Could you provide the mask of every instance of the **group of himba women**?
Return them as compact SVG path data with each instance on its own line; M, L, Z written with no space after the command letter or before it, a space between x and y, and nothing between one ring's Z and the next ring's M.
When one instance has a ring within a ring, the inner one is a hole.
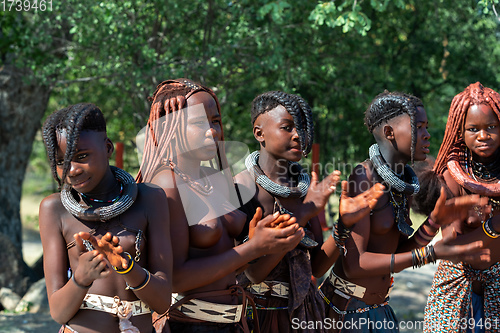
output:
M126 172L108 164L114 148L106 133L106 123L100 109L92 104L76 104L52 113L43 125L43 137L54 178L62 190L45 198L40 205L40 230L43 246L45 275L51 315L62 326L60 332L362 332L398 332L398 321L388 303L395 273L411 266L415 268L441 259L428 300L425 315L425 332L498 332L500 247L495 240L500 234L499 204L500 194L500 94L475 82L452 100L444 139L432 170L427 170L423 184L408 164L425 160L429 150L428 120L422 102L412 95L386 91L375 97L365 113L365 124L377 142L369 148L369 158L355 167L348 180L341 183L339 215L331 233L324 237L318 216L338 184L341 172L335 171L320 180L315 172L309 176L298 163L311 149L313 138L312 111L300 96L278 91L265 92L253 100L251 111L253 133L261 148L245 157L246 170L234 175L227 157L219 101L211 89L187 79L163 81L154 92L146 130L140 170L136 179ZM413 200L426 201L418 206L429 215L415 232L408 213ZM312 276L319 278L331 271L318 289ZM441 228L442 239L431 242Z

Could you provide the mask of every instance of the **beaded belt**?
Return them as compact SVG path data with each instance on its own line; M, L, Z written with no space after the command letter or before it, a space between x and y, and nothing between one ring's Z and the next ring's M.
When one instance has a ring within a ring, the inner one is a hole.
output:
M346 280L338 276L334 273L332 269L328 279L335 289L340 291L350 296L356 297L360 299L364 297L366 288L353 283Z
M87 294L84 299L79 309L93 310L105 312L117 315L119 308L123 306L127 307L130 306L131 308L132 316L135 316L145 314L151 314L151 310L147 304L140 300L134 301L122 301L117 297L112 297L94 294Z
M243 310L243 304L237 305L213 303L193 298L180 305L177 310L178 310L188 317L209 322L222 323L235 323L240 322ZM184 297L173 292L172 297L172 307L175 307L175 303L181 300Z
M270 291L271 291L271 296L281 297L287 299L289 294L289 284L285 282L275 281L264 281L257 284L252 284L248 287L249 291L253 294L260 295L264 295Z
M383 307L389 304L388 298L382 303L355 309L351 310L341 310L336 307L324 294L321 290L322 289L318 288L318 292L323 299L337 314L342 315L357 313L363 313L379 307ZM339 295L347 299L350 299L350 296L346 295L337 289L335 289L334 292Z

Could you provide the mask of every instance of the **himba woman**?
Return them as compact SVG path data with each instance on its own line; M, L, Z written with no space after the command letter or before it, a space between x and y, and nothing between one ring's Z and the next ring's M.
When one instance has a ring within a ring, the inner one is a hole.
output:
M241 209L250 217L256 211L262 209L264 216L277 212L294 215L298 224L307 230L307 235L298 246L289 251L260 258L246 269L238 279L255 297L261 330L265 332L323 332L324 305L310 276L321 278L337 258L339 253L334 237L329 237L323 244L323 234L317 214L325 205L329 197L335 190L340 175L340 171L334 171L319 183L313 171L311 180L298 163L304 155L310 152L313 141L313 129L312 112L309 106L300 96L277 91L270 91L257 96L252 103L251 117L254 136L260 145L260 150L254 152L247 157L245 162L247 169L234 177L242 194L257 187L252 199ZM367 215L383 192L383 186L379 184L355 198L346 197L347 182L344 182L340 212L347 226L352 226L363 214Z
M148 124L143 159L138 177L139 181L149 181L162 187L166 193L170 210L171 230L174 260L173 267L173 291L178 293L168 314L159 318L156 326L160 332L162 319L167 317L173 332L235 332L248 329L245 317L247 301L238 299L243 290L236 285L235 272L250 261L265 254L287 251L298 243L305 233L288 215L274 215L260 221L261 212L257 212L252 221L252 240L235 247L234 239L242 230L246 218L232 202L237 202L231 174L225 157L220 107L217 97L211 89L187 79L166 80L159 84L154 94ZM271 228L271 223L277 224L282 223L282 228ZM205 161L212 161L212 166L201 166Z
M476 194L488 199L492 209L491 215L476 209L472 214L455 222L443 229L443 235L450 234L454 228L458 234L455 244L464 244L480 240L491 250L491 260L484 262L455 263L445 260L441 261L433 281L425 312L425 332L500 332L500 301L498 295L500 288L500 243L496 239L500 234L500 120L500 94L476 82L454 97L450 107L444 138L434 165L434 172L442 178L454 196L458 197L470 194Z
M60 332L153 332L151 311L164 312L169 308L170 300L156 295L170 295L172 260L169 232L169 213L164 192L160 189L135 183L133 177L124 171L109 165L109 160L114 148L106 133L106 122L99 108L92 104L77 104L57 111L49 116L43 126L43 137L53 175L62 190L45 198L40 205L39 221L44 257L44 269L51 315L55 320L63 325Z
M355 224L345 244L346 251L334 266L330 275L320 289L328 306L327 317L334 320L331 331L339 329L343 332L399 332L398 322L393 311L389 305L389 293L393 285L393 274L411 266L419 267L442 258L455 260L463 258L469 259L476 257L487 259L489 251L480 249L481 242L458 246L448 244L454 238L452 234L432 245L426 246L435 235L441 226L450 223L455 219L467 216L469 209L474 205L488 203L477 195L447 200L443 189L432 212L413 235L412 223L409 216L409 206L412 195L419 191L419 182L408 162L424 160L429 152L429 134L427 130L428 123L425 110L420 100L413 96L401 93L385 91L374 99L365 113L365 123L377 142L369 148L370 158L355 167L349 179L349 195L356 195L366 190L376 182L381 182L386 186L387 190L370 213ZM341 234L349 234L349 229L343 228Z

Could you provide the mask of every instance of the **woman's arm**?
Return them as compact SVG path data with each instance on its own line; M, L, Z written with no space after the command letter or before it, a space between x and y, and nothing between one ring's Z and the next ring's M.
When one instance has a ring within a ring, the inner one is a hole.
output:
M53 194L44 199L40 204L39 215L40 234L43 248L44 258L44 271L51 316L57 322L61 324L65 324L78 312L84 298L88 291L90 286L94 280L105 267L102 255L97 256L97 251L93 251L84 253L80 256L78 265L73 272L73 279L68 280L68 251L66 247L66 242L63 236L62 217L67 214L66 210L61 203L59 194Z
M287 250L290 242L301 239L303 231L295 224L283 229L275 229L267 227L278 217L271 215L256 223L255 235L247 242L216 255L200 258L189 258L189 227L179 193L175 185L172 171L164 170L156 176L153 182L162 187L166 194L170 212L172 249L173 257L173 275L172 279L173 291L178 292L183 292L211 284L229 274L233 274L237 269L254 259L267 254L283 252Z

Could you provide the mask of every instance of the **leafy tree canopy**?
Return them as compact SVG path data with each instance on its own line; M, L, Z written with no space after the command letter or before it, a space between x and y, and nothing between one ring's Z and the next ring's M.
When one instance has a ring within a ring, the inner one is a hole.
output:
M250 125L249 109L252 98L265 91L278 89L302 95L312 106L317 120L316 142L320 142L323 162L331 161L354 162L364 159L371 137L363 125L363 112L373 97L384 90L399 90L415 94L423 99L431 123L432 153L436 154L443 134L449 105L453 96L476 80L495 89L500 88L497 69L499 65L498 28L495 5L499 0L442 0L432 1L398 0L290 1L248 0L137 1L52 0L52 11L0 12L0 57L2 64L31 70L32 75L26 78L53 87L49 111L77 102L88 101L98 104L108 116L110 136L113 140L127 142L128 169L138 168L132 142L138 130L145 124L148 113L147 99L158 83L167 78L188 77L214 87L222 102L224 124L228 138L245 142L255 148Z

